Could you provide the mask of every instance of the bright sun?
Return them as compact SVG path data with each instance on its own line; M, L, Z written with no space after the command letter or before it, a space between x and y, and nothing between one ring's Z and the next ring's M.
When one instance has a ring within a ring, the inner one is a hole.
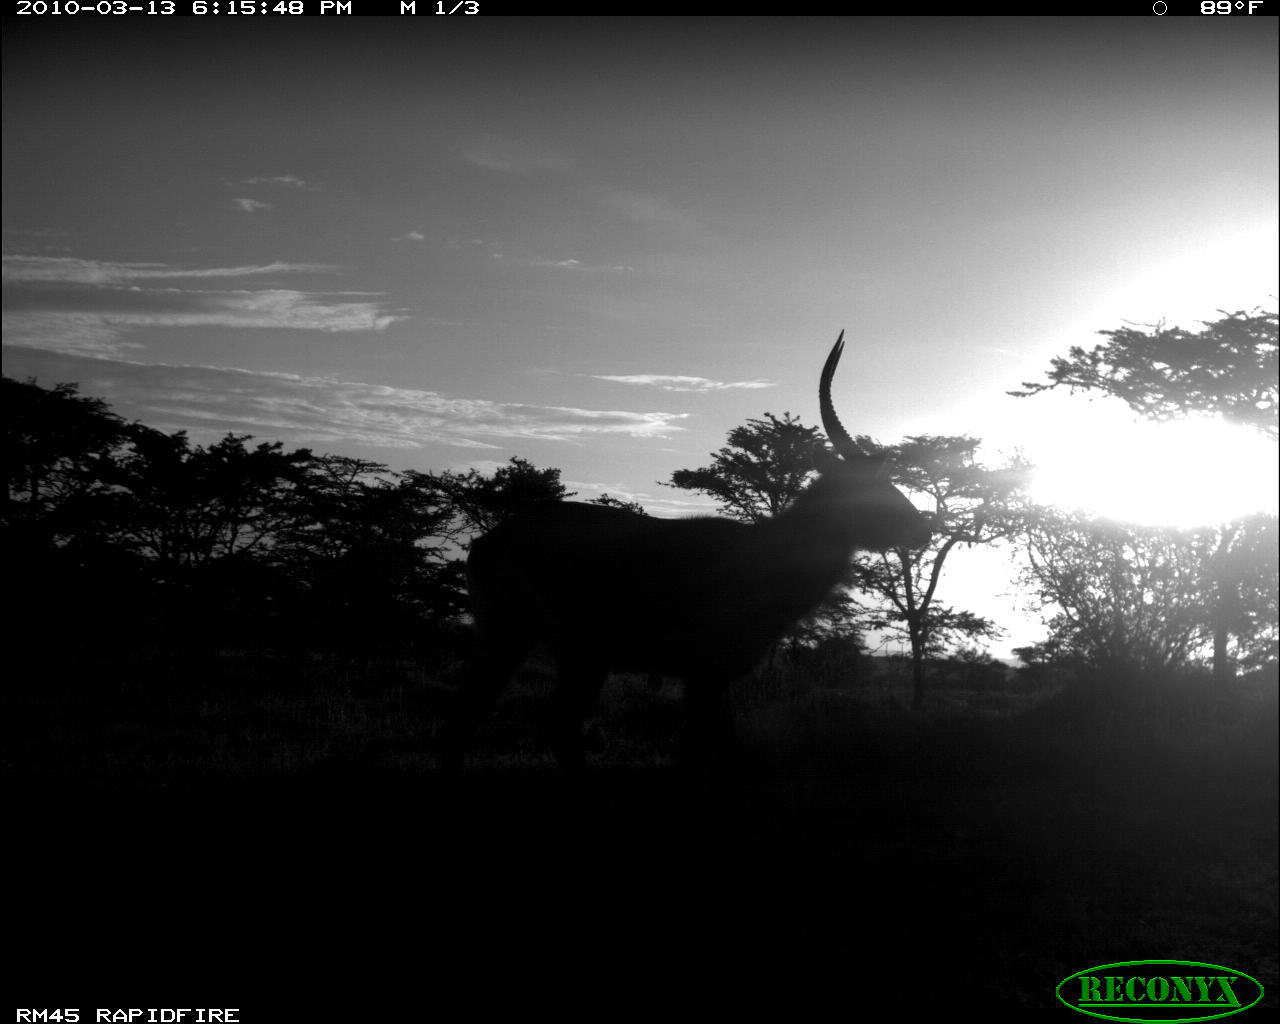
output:
M1277 511L1277 447L1255 430L1204 418L1165 423L1134 421L1132 413L1105 403L1091 403L1080 409L1081 414L1052 435L1042 436L1027 452L1037 466L1031 493L1035 501L1070 509L1084 509L1107 517L1142 524L1187 527L1219 523L1256 511Z

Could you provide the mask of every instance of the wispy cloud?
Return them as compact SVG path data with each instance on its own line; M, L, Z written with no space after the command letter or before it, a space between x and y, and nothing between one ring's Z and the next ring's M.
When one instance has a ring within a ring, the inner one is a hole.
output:
M548 146L508 138L484 131L465 140L455 148L459 158L470 164L494 171L525 176L541 173L571 173L577 171L574 159Z
M595 264L573 257L560 257L514 255L503 252L490 252L489 258L507 265L568 270L578 270L586 272L632 272L636 269L630 265L614 264Z
M601 194L599 198L601 205L621 214L630 221L638 225L678 229L684 231L699 229L698 223L691 214L660 196L649 193L630 190L611 190Z
M306 181L293 175L282 175L278 176L261 176L239 179L236 183L241 184L277 186L282 186L298 188L311 188L315 187Z
M271 208L272 204L246 197L238 197L231 200L234 207L244 212L254 212L265 209Z
M69 257L50 257L14 255L3 257L3 277L6 282L50 282L76 284L113 285L142 280L228 278L297 273L334 273L342 268L331 265L290 263L278 261L267 264L201 268L176 267L160 263L138 263L92 260Z
M392 241L405 241L420 242L426 240L426 234L420 231L412 230L406 232L402 235L393 237Z
M762 380L726 382L695 376L646 374L634 375L592 375L594 379L640 386L656 387L660 390L678 392L706 392L737 389L762 389L776 386L774 381Z
M701 239L705 236L705 230L700 222L685 209L654 193L613 187L606 183L585 181L577 162L573 157L544 144L503 137L491 132L483 132L467 138L454 149L458 157L465 162L492 171L527 177L542 174L551 174L576 178L584 199L615 215L620 215L632 224Z
M70 352L101 355L137 348L140 342L128 334L150 328L203 327L286 329L331 332L381 331L403 317L389 314L375 301L345 301L339 297L280 289L256 291L133 291L122 297L137 300L134 308L100 309L58 309L5 311L3 323L6 343Z
M319 292L290 288L207 288L206 282L303 273L334 273L340 268L316 264L275 263L229 267L187 268L155 263L129 263L66 258L13 256L3 259L5 343L102 357L139 347L138 332L150 328L206 327L290 329L329 332L381 331L402 317L389 311L379 293ZM175 285L155 287L158 281L172 281Z
M662 437L680 430L681 414L557 407L449 396L430 391L298 375L203 366L175 366L10 349L21 375L37 374L44 382L79 380L82 393L102 397L152 426L167 430L186 429L203 438L231 431L313 446L347 443L401 449L436 443L472 448L495 448L495 441L526 439L573 441L593 436L619 434L635 437Z
M6 312L2 315L6 365L9 359L10 346L22 346L57 353L73 353L85 356L102 357L116 356L144 347L142 343L125 339L126 327L108 322L99 315L68 312L23 314Z

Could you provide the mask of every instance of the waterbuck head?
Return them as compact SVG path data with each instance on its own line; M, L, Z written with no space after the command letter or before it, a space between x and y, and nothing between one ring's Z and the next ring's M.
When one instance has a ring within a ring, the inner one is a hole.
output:
M863 454L836 414L831 396L831 383L844 348L844 334L842 330L823 367L819 388L820 409L823 427L835 450L834 454L819 446L815 451L815 466L821 474L808 493L826 516L846 530L853 546L873 550L924 547L931 537L930 519L918 510L890 481L884 459Z

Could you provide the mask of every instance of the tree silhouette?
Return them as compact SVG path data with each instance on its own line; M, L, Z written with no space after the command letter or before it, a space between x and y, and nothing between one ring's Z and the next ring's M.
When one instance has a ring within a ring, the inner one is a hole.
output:
M116 528L125 544L154 561L161 576L219 558L263 552L299 512L294 494L310 466L313 455L305 449L285 453L281 442L261 443L250 449L251 436L229 434L210 446L192 445L184 432L168 434L136 424L129 431L129 448L118 461L109 479L118 496Z
M1072 347L1067 358L1055 357L1047 374L1050 383L1023 382L1023 390L1008 392L1020 398L1063 386L1076 390L1098 391L1124 400L1133 410L1150 419L1170 419L1194 413L1211 414L1256 428L1274 440L1278 434L1278 379L1279 375L1277 313L1258 310L1224 313L1223 319L1204 323L1201 333L1157 324L1146 333L1131 326L1097 332L1111 340L1088 351L1081 347Z
M993 622L969 612L942 605L935 601L946 558L958 544L985 544L1011 536L1016 527L1015 500L1025 481L1026 467L1019 460L1001 469L988 469L975 461L979 440L970 436L912 436L899 445L879 445L866 438L858 438L868 452L885 459L891 479L911 492L926 496L934 506L932 542L922 550L900 549L858 556L853 577L858 588L879 598L881 604L864 607L863 621L867 628L904 638L910 646L913 678L913 709L920 710L924 699L925 659L942 653L947 645L964 640L992 639L1002 634Z
M507 465L498 468L490 477L474 469L465 472L445 471L435 474L410 471L406 476L420 488L434 492L438 502L448 515L440 530L441 535L462 546L471 538L486 533L510 515L547 502L561 501L573 496L560 482L560 470L556 468L539 469L523 458L513 456Z
M1043 651L1056 661L1104 671L1133 670L1159 671L1183 666L1203 638L1202 592L1198 570L1186 539L1178 531L1161 528L1140 529L1053 509L1038 509L1026 526L1030 561L1029 582L1038 589L1043 600L1060 609L1048 620L1051 642Z
M147 611L148 576L146 563L118 545L111 529L117 496L110 480L116 462L129 436L130 427L100 400L79 395L75 384L64 383L47 390L34 382L3 378L6 488L2 532L6 574L13 600L10 605L11 669L17 679L42 679L48 675L35 666L52 650L71 663L104 648L122 654Z
M638 502L623 499L612 496L606 492L595 498L590 500L586 503L616 508L642 515L647 514L643 506Z
M221 647L241 649L261 645L285 593L274 555L281 533L303 513L296 500L296 491L311 464L312 454L304 449L287 453L279 442L251 445L249 436L229 434L210 445L193 445L184 432L169 434L135 423L128 428L128 442L103 474L110 491L100 517L101 529L116 550L132 555L149 582L149 621L166 648L185 647L200 665L210 665Z
M422 642L440 639L442 625L460 615L464 603L459 572L449 564L440 537L450 515L433 487L424 487L421 474L392 474L379 462L328 455L314 458L295 498L304 513L280 539L279 559L286 568L299 597L299 611L311 643L335 649L367 666L376 656L419 647Z
M170 434L120 420L99 400L80 397L71 383L51 389L5 379L6 415L4 543L8 568L23 599L18 625L34 656L58 634L75 634L79 651L126 658L126 651L163 651L174 668L212 659L219 650L340 649L361 656L428 640L462 613L461 567L447 560L446 533L456 513L424 479L390 474L382 464L292 450L232 433L209 445L192 444L185 433ZM504 475L507 494L531 489L526 474Z
M1220 593L1222 532L1217 528L1142 527L1040 506L1027 510L1024 525L1029 564L1023 579L1038 593L1044 606L1058 609L1048 620L1049 638L1020 655L1024 660L1082 666L1112 673L1123 671L1160 672L1184 667L1216 640L1216 618L1223 606ZM1239 595L1227 624L1239 643L1238 653L1251 665L1277 656L1275 516L1255 516L1231 525L1233 594Z
M1130 327L1098 332L1111 340L1088 351L1072 346L1068 358L1053 358L1047 384L1023 382L1023 390L1009 393L1022 398L1061 386L1105 393L1119 398L1145 417L1162 420L1193 414L1211 415L1256 428L1274 441L1280 434L1278 313L1257 309L1224 314L1223 319L1204 323L1200 333L1157 325L1147 333ZM1218 525L1215 538L1200 541L1212 554L1199 558L1212 598L1203 604L1204 623L1212 635L1214 675L1220 679L1232 678L1236 670L1229 648L1230 635L1238 636L1242 650L1251 644L1249 594L1242 592L1240 565L1249 558L1251 529L1236 521ZM1274 578L1261 591L1274 592L1277 588Z
M118 451L130 434L128 425L109 410L103 401L78 395L76 384L62 383L51 389L42 388L33 381L21 382L5 377L0 383L5 415L4 473L5 483L4 525L11 547L20 544L42 549L77 532L87 510L85 498L106 491L109 470Z
M729 432L727 444L714 454L710 466L675 471L664 486L703 492L717 499L719 511L732 518L747 522L754 522L777 514L799 495L815 470L813 452L823 439L819 428L806 426L788 412L781 418L766 412L763 419L751 419Z

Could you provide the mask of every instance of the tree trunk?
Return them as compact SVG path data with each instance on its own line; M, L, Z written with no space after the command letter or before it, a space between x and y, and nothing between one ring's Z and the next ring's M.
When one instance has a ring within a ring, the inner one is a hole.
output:
M924 698L924 660L925 650L924 637L917 629L911 629L910 633L913 689L912 712L918 712L922 710Z
M1232 626L1237 619L1239 602L1235 581L1223 578L1219 578L1214 608L1213 635L1213 678L1218 681L1228 681L1235 678L1236 672L1234 660L1230 655L1228 648L1229 638Z
M1215 624L1213 647L1213 676L1215 680L1221 681L1233 678L1235 674L1234 665L1229 657L1228 646L1229 633L1225 625L1220 621Z
M1238 622L1240 609L1238 581L1229 561L1230 544L1237 532L1233 527L1224 530L1214 557L1215 585L1213 616L1213 678L1218 681L1226 681L1235 678L1235 664L1228 651L1229 635Z

